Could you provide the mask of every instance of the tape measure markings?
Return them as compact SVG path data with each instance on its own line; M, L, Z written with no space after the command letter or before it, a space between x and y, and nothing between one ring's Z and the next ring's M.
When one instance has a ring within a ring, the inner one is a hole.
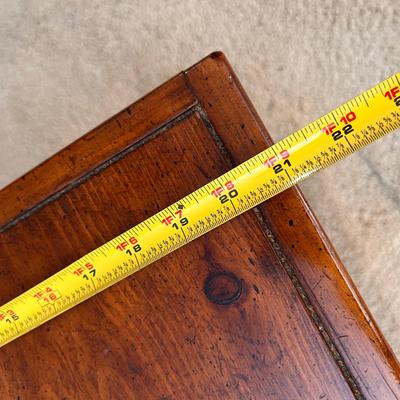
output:
M0 308L0 347L85 300L115 283L161 258L189 242L303 180L317 171L335 163L388 133L400 127L400 74L396 74L356 97L227 172L96 249L16 298Z

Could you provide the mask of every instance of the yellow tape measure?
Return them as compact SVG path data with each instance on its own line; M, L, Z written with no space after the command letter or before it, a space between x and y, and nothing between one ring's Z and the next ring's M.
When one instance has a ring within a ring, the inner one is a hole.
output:
M317 171L333 164L363 147L400 127L400 73L398 73L284 139L175 203L96 249L0 308L0 347L69 309L178 248L290 187Z

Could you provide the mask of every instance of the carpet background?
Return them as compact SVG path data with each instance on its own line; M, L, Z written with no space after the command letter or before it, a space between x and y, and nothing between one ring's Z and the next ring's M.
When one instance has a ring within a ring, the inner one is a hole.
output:
M279 1L199 1L99 1L3 0L0 4L0 189L19 176L184 68L188 67L212 51L224 51L274 139L278 140L392 74L400 71L400 4L397 0ZM301 187L398 357L400 353L400 218L400 140L397 132L305 182Z

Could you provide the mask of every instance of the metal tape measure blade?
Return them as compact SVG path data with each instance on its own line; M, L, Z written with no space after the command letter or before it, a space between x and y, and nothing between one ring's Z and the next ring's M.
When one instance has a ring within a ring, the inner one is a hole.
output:
M173 204L91 252L11 301L0 308L0 347L89 298L108 287L161 258L169 253L303 180L317 171L333 164L400 127L400 74L396 74L282 140Z

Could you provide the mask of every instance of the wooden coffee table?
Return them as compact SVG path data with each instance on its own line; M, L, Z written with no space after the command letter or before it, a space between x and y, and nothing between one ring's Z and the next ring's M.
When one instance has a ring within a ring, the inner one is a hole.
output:
M400 399L400 368L326 236L297 188L289 190L207 234L1 349L0 354L0 387L2 399L326 399ZM223 53L213 53L99 126L0 192L0 304L4 303L120 233L267 147L271 140Z

